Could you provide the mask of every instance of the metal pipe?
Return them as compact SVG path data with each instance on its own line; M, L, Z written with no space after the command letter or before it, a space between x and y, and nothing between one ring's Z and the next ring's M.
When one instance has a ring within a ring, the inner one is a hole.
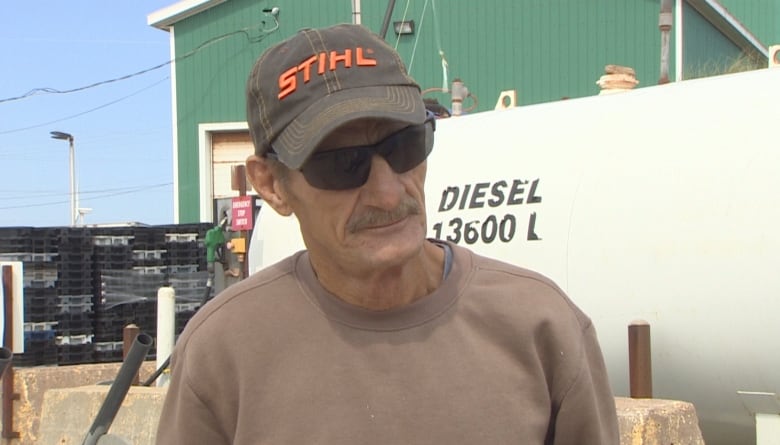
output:
M10 360L3 364L2 400L2 438L9 439L20 438L20 433L13 430L13 416L14 412L13 401L19 400L19 394L15 392L14 373L12 364ZM2 283L4 299L3 304L5 316L4 337L4 342L3 346L4 354L8 352L12 358L12 353L14 341L13 336L14 328L13 305L14 302L13 267L5 265L2 268Z
M660 76L658 84L664 84L669 83L669 70L670 38L673 21L672 5L673 0L661 0L661 8L659 18L659 27L661 34L661 49L660 72Z
M389 0L388 4L383 21L379 35L383 39L385 39L386 35L395 5L395 0Z
M123 328L123 344L122 346L123 360L125 360L137 338L140 332L140 328L136 325L131 323L127 325ZM131 383L133 385L139 385L140 377L137 372Z
M75 159L74 136L68 133L57 131L51 131L50 133L52 138L62 140L67 140L69 143L69 162L70 184L70 200L71 208L70 221L69 226L76 226L77 210L76 194L77 195L75 183Z
M359 25L362 23L361 12L361 0L352 0L352 13L353 19L352 23L355 24Z
M8 368L12 361L13 356L13 352L9 349L4 347L0 347L0 377L1 379L7 368Z
M112 384L105 399L84 440L81 445L96 445L101 436L106 434L119 410L124 399L147 354L153 343L152 337L144 333L140 333L136 337L120 368L116 378Z
M167 366L168 357L172 353L175 341L175 290L171 287L162 287L158 289L157 298L157 338L156 361L157 369L164 370ZM165 386L168 381L168 374L161 374L157 382L158 387Z
M651 356L650 327L649 323L643 320L636 320L631 323L628 328L629 358L630 390L630 398L652 398L652 371Z

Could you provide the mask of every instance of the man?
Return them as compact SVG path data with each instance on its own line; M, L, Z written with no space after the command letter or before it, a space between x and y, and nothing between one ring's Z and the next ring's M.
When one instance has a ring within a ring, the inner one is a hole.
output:
M397 54L374 34L356 24L305 30L265 52L255 65L248 82L248 121L257 153L246 160L251 182L266 204L282 215L296 214L306 249L227 289L192 317L173 354L171 383L156 438L159 444L618 444L618 433L614 401L592 323L553 282L533 272L475 255L462 247L427 238L424 190L427 154L432 150L435 124L426 112L418 85L409 77Z

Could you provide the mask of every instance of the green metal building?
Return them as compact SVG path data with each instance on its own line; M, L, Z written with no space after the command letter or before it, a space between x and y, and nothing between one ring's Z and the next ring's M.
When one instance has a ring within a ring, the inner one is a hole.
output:
M449 99L443 90L460 78L472 95L462 105L467 112L493 110L502 91L515 90L517 106L599 94L596 82L609 64L633 67L640 87L658 84L661 72L661 33L658 26L662 0L487 0L479 2L459 0L409 0L396 2L381 0L184 0L148 15L148 24L170 33L174 149L175 219L181 223L213 221L215 200L238 195L231 187L230 167L241 163L253 151L245 122L245 82L255 60L265 49L302 29L347 22L359 22L378 33L387 25L386 40L395 46L427 97L448 105ZM770 44L780 43L780 0L673 0L668 77L673 81L722 73L744 64L766 67ZM411 32L399 35L394 28L403 24Z

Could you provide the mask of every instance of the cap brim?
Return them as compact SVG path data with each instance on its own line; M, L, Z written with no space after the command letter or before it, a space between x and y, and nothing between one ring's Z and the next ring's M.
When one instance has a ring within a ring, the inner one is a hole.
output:
M376 86L356 88L335 92L318 101L294 119L278 136L271 144L282 162L290 168L299 169L316 149L325 136L338 127L350 121L361 118L373 118L400 121L413 125L423 123L427 117L419 89L414 86L402 85L404 86Z

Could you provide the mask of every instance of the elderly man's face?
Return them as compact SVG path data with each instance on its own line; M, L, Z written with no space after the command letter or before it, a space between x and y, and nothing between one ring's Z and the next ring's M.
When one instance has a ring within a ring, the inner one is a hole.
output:
M396 173L381 156L373 155L368 181L358 188L336 191L319 189L310 185L300 172L293 170L285 184L286 200L298 219L305 243L314 262L324 261L348 274L381 270L401 265L420 252L425 241L426 227L424 188L426 161L405 173ZM354 146L373 145L406 126L395 122L364 120L350 123L333 131L321 144L317 151L323 151Z

